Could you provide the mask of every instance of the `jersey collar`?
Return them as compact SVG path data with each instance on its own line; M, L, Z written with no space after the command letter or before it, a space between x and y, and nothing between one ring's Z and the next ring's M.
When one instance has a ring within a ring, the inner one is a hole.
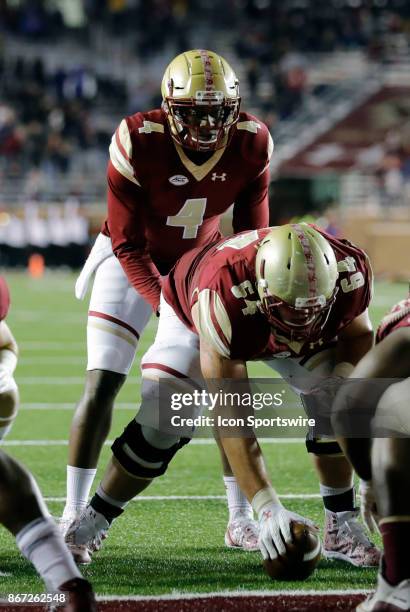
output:
M175 143L174 144L181 161L184 166L190 173L198 182L202 180L216 165L219 161L224 153L226 149L226 147L217 150L207 161L200 165L197 165L188 158L183 149L179 144Z

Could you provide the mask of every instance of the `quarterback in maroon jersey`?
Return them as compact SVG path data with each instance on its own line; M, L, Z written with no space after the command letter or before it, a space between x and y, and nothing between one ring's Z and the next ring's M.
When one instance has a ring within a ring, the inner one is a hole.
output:
M31 474L17 461L0 449L0 523L14 535L20 551L34 566L44 581L47 589L54 598L53 603L60 602L59 609L74 612L94 612L96 608L95 598L90 584L80 574L64 541L46 507L38 487ZM13 375L17 362L18 347L15 339L5 320L10 307L10 293L5 279L0 276L0 435L2 439L9 429L17 411L18 399L18 391Z
M245 232L192 251L181 258L164 282L161 303L161 317L155 342L142 359L143 376L149 380L167 377L173 386L187 384L186 378L198 380L247 379L247 361L262 360L278 372L300 392L309 393L318 376L345 377L372 345L373 336L367 310L371 295L372 279L370 264L364 252L344 240L333 238L311 225L297 224ZM187 440L146 425L145 417L150 408L149 397L143 394L140 412L113 444L114 458L86 512L68 533L73 542L84 543L102 534L131 498L140 492L157 476L164 473L171 458ZM367 539L355 508L351 468L334 439L309 439L308 448L313 454L320 481L326 513L324 552L327 557L340 559L361 567L377 565L380 557L378 549ZM283 552L282 536L287 541L292 514L283 508L266 475L261 452L255 438L225 437L219 437L240 488L245 494L260 518L259 542L263 555L272 557ZM225 536L229 545L230 529Z
M87 335L88 359L84 394L78 405L71 428L67 476L67 497L62 524L63 531L86 505L101 448L109 430L114 400L131 367L139 339L153 311L158 313L161 288L161 276L167 274L180 256L191 248L207 244L221 237L219 226L221 215L233 205L233 231L264 227L268 224L269 161L273 146L267 127L254 116L240 110L238 79L227 61L211 51L193 50L177 56L166 69L162 84L163 104L160 109L137 113L122 120L112 139L108 169L108 216L76 284L76 296L84 298L91 275L95 272L88 316ZM227 481L227 488L236 486Z
M365 520L370 530L379 527L383 540L384 550L379 572L376 592L359 605L357 610L361 612L398 612L410 609L410 573L408 559L408 552L410 540L410 480L408 467L410 463L410 413L409 406L410 384L410 297L395 305L383 319L377 331L376 346L365 356L349 376L357 380L347 381L338 393L334 406L334 422L336 430L345 423L347 410L354 426L354 416L371 400L369 419L369 438L341 437L337 438L361 478L361 492L364 499ZM380 425L388 431L381 435Z

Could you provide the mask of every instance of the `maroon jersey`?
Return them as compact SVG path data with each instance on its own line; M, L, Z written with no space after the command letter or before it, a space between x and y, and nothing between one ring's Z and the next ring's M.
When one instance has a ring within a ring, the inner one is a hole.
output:
M338 291L326 323L319 336L303 342L288 342L285 338L273 333L267 319L259 312L255 270L256 248L261 239L269 232L270 228L250 231L220 241L203 249L196 249L184 255L170 273L163 286L164 297L173 308L180 319L193 331L205 337L210 345L227 358L247 360L277 356L287 357L306 356L333 341L340 331L366 310L370 300L372 288L372 273L366 254L346 240L337 239L316 228L332 245L338 264L339 276L337 281ZM198 302L198 319L196 329L190 310Z
M234 203L233 219L234 231L264 227L268 222L269 161L272 149L272 142L266 126L256 118L246 113L241 113L230 142L226 148L215 151L207 161L199 165L190 160L182 147L172 140L165 114L159 109L130 116L122 121L112 139L108 172L108 216L102 232L110 236L114 252L120 261L132 285L156 308L160 293L159 273L166 274L182 254L195 247L207 244L220 238L219 226L220 216Z
M402 300L393 306L387 315L382 320L378 328L376 336L376 342L379 342L395 330L404 327L410 327L410 296L406 299Z
M10 303L10 296L8 286L4 278L5 277L0 276L0 321L6 318L9 309Z

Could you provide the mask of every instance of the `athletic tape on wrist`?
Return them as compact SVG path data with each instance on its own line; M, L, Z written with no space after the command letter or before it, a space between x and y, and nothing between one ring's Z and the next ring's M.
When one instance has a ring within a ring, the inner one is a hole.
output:
M279 499L275 491L272 486L267 486L256 493L252 500L251 504L258 517L264 507L268 504L280 504Z

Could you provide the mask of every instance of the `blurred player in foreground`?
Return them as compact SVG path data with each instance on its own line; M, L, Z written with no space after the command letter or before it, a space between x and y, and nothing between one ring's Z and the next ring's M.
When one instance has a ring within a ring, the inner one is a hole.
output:
M10 430L17 414L19 399L17 386L13 376L17 363L18 349L17 344L13 335L5 320L9 307L10 300L8 287L4 278L0 276L0 384L0 440L2 440Z
M383 320L377 332L377 344L355 368L350 377L362 380L349 382L341 388L336 398L334 422L336 430L345 425L347 417L354 428L355 416L371 400L371 408L375 408L368 416L372 421L371 438L339 438L340 443L362 480L362 490L365 500L366 519L370 529L374 529L378 523L384 546L384 552L379 572L376 593L359 605L357 610L361 612L401 612L410 610L410 566L408 557L410 544L410 398L410 297L394 306L390 312ZM385 430L381 438L380 426ZM374 378L381 379L375 386ZM395 382L390 379L403 379Z
M61 526L64 531L86 506L101 449L110 429L114 401L130 370L140 337L153 311L159 313L161 279L183 254L194 247L208 244L220 238L219 224L221 216L233 204L233 231L265 227L268 223L269 161L273 146L266 126L250 114L241 112L238 79L229 64L215 52L194 49L177 56L166 69L162 83L163 104L160 109L135 114L122 120L112 139L108 169L108 217L76 284L76 297L84 298L91 275L95 274L88 316L87 335L88 359L84 394L77 407L71 427L67 473L67 497ZM257 544L256 524L252 520L252 509L230 475L225 480L232 523L229 528L233 545L253 549Z
M83 579L66 546L55 522L49 514L34 478L21 464L0 450L0 522L15 536L17 545L24 557L32 563L43 580L50 597L51 603L68 612L91 612L97 609L91 586L88 581ZM17 386L13 378L13 373L17 363L17 344L5 320L9 309L10 301L9 292L6 281L0 276L0 413L2 417L1 438L9 430L18 406L18 395Z
M307 392L320 376L342 377L347 375L372 345L373 335L367 309L371 297L372 273L366 254L345 240L335 239L305 223L242 233L201 249L195 249L181 258L164 283L161 305L161 317L155 342L142 359L143 376L147 379L166 379L177 388L184 385L183 378L215 380L235 379L242 382L248 379L246 361L263 360L299 391ZM171 458L187 440L144 425L149 403L143 392L140 412L113 444L113 456L101 484L86 511L68 532L67 541L74 547L84 545L96 549L93 537L99 540L113 519L121 514L126 503L149 485L153 478L164 473ZM326 512L324 554L329 558L340 559L361 567L378 565L380 552L366 537L355 507L351 466L334 440L309 439L306 446L313 454ZM220 439L238 483L260 518L260 543L264 556L283 552L282 537L286 541L292 516L281 504L267 476L261 451L255 437L224 437Z

